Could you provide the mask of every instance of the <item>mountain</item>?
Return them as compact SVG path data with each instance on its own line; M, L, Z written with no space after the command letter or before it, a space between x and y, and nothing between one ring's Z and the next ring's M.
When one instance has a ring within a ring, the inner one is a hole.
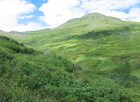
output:
M83 76L85 79L88 75L89 82L96 78L90 76L92 75L101 77L101 82L106 79L110 80L123 87L129 91L127 95L128 95L131 100L132 102L138 102L140 99L140 68L139 70L140 64L140 37L140 22L133 22L123 21L117 18L112 17L103 15L98 13L93 13L84 16L80 18L76 18L69 21L56 28L31 32L23 32L27 36L18 39L18 41L24 43L24 44L33 48L36 50L41 51L47 54L50 53L54 53L71 62L81 67L82 73L79 78ZM109 99L108 101L113 102L125 102L127 101L113 100L113 101ZM88 96L85 93L82 97ZM87 100L92 102L94 100ZM99 90L101 87L99 84ZM93 97L96 94L92 94ZM127 99L126 97L122 99ZM87 94L91 94L92 92ZM102 100L98 100L99 102Z
M93 25L97 26L98 24L102 25L100 24L105 24L115 22L115 23L121 21L120 19L108 16L103 15L98 13L90 13L92 14L88 14L84 16L81 18L77 18L70 20L64 24L63 24L59 27L57 28L60 28L65 27L63 28L70 27L82 26L81 25L83 26L84 25L88 26L87 25L89 26L92 25L93 27Z
M12 31L8 32L0 30L0 36L5 36L18 40L16 39L20 40L18 39L22 39L29 36L23 32Z
M1 30L0 31L0 35L4 35L8 33Z

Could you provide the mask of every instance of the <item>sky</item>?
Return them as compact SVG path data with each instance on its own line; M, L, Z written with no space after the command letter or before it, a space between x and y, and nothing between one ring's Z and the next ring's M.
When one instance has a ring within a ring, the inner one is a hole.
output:
M0 30L7 31L31 31L43 29L48 28L53 28L59 26L64 23L71 19L81 17L89 13L93 13L96 12L109 16L111 16L119 18L123 20L132 21L136 21L140 22L140 0L0 0Z

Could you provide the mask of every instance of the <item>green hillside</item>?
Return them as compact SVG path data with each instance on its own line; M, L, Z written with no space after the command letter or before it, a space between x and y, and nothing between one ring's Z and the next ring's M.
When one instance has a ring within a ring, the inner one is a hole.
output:
M131 102L133 96L129 94L129 92L112 81L106 78L96 75L95 75L91 72L87 70L83 70L80 66L72 64L72 63L52 53L45 55L40 52L34 50L30 48L25 47L24 45L6 37L2 36L0 36L0 83L1 81L0 90L0 102L82 102L88 102L90 101L95 102L93 101L100 102L119 102L117 101L126 102Z
M12 34L9 34L11 38L17 39L24 44L33 48L38 51L43 51L45 55L41 54L42 58L40 56L38 61L38 55L36 51L34 52L36 53L33 58L28 55L24 58L23 56L24 62L29 56L30 61L31 61L39 66L38 62L44 64L41 66L46 66L46 62L49 60L50 64L51 62L50 68L53 68L59 72L59 75L55 73L53 75L57 79L57 75L60 76L59 81L65 79L69 83L72 79L72 85L68 84L69 85L63 84L66 82L58 83L65 86L61 89L60 85L52 87L58 88L56 89L52 88L50 92L54 93L54 89L63 94L58 94L57 98L54 94L50 94L48 98L52 101L54 101L54 95L57 100L63 102L69 102L67 101L74 102L78 101L81 102L139 102L140 98L140 37L140 23L136 22L131 22L123 21L119 19L113 17L109 17L98 13L95 13L86 15L81 18L77 18L69 21L62 25L56 28L30 32L23 32L23 35L19 34L12 36ZM36 94L36 90L41 90L39 92L44 94L41 89L45 87L46 83L44 84L38 89L35 89L34 93ZM39 67L43 72L38 73L42 73L48 70L46 67ZM68 67L62 64L71 63ZM128 91L124 94L125 93L120 94L124 90ZM125 95L125 98L120 97L122 94ZM55 65L57 59L59 64ZM62 77L66 75L66 79ZM126 88L122 90L120 87ZM113 89L113 92L108 91ZM62 65L59 67L58 69L58 65ZM72 66L78 66L76 67L70 67ZM36 96L40 98L42 96ZM22 87L27 87L26 85ZM61 60L58 59L61 58Z

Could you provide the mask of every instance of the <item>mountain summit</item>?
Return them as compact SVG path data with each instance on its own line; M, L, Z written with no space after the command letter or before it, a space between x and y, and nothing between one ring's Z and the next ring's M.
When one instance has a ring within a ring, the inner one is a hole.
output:
M83 16L84 17L79 18L75 18L68 21L60 26L60 28L63 27L80 26L83 25L92 25L90 24L95 25L99 24L114 23L120 22L123 21L119 19L114 17L108 16L102 15L104 14L96 13L92 13L88 14Z
M91 13L89 14L88 14L82 17L81 19L84 19L89 20L90 19L94 21L122 21L119 19L114 17L108 16L98 13Z

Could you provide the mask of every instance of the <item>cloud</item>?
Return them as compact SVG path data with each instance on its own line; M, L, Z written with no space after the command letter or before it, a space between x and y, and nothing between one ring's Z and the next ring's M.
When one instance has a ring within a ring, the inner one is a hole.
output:
M135 21L140 21L140 8L132 8L129 12L128 17L129 15L128 20Z
M54 27L58 26L67 21L70 19L80 17L88 13L98 12L106 15L115 17L119 18L123 20L140 21L140 7L137 7L138 4L140 4L140 0L50 0L46 3L44 3L40 9L44 14L45 15L41 18L50 26L48 27ZM127 10L128 10L128 12L124 11Z
M80 1L78 0L50 0L46 3L44 3L40 9L40 11L42 11L43 12L45 16L41 18L50 26L48 27L54 27L59 25L65 22L70 19L77 17L80 17L84 15L85 13L82 9L77 6L80 5Z
M28 24L20 24L18 21L21 19L30 18L34 16L30 15L30 13L32 13L36 8L33 4L26 2L28 1L22 0L0 0L0 29L5 31L9 31L14 30L19 31L34 30L34 26L36 29L35 24L39 29L40 27L37 23L33 22L28 22Z
M138 21L136 20L137 16L135 15L139 15L140 12L137 12L134 14L135 13L130 11L135 8L137 5L138 4L140 3L140 0L103 0L105 1L101 0L89 0L91 1L85 0L84 3L83 1L81 6L82 8L87 10L89 14L90 13L93 12L98 12L106 15L115 17L119 18L123 20L127 20ZM128 10L128 12L125 12L125 10ZM132 18L134 19L129 19Z
M104 10L108 9L112 10L119 9L126 9L131 7L139 3L140 3L140 1L138 0L85 0L83 1L81 0L82 4L81 6L86 9L91 11L96 9L100 10L103 9L101 10L106 9Z

